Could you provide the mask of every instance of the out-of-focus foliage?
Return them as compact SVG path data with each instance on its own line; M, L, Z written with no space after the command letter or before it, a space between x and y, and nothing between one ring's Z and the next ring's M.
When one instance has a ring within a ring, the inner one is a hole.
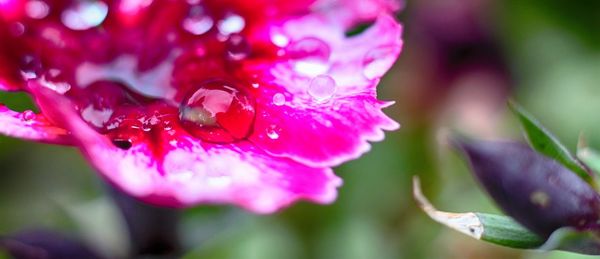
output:
M326 206L303 203L275 215L257 216L230 207L201 207L185 211L180 231L185 245L190 251L185 258L433 258L537 258L569 259L586 257L560 252L545 254L514 250L477 242L436 224L420 211L411 198L411 179L414 174L420 175L425 193L443 210L499 212L470 176L465 164L438 138L445 127L454 127L486 138L521 137L515 119L506 115L505 98L511 95L539 118L573 151L580 131L585 131L590 147L600 149L600 122L595 119L600 108L600 1L518 0L455 0L449 1L411 0L399 17L405 27L405 47L399 62L381 83L380 97L398 102L386 111L403 125L402 129L389 135L384 142L374 144L372 151L360 159L341 166L335 170L345 181L335 204ZM122 223L112 204L104 198L106 188L81 157L73 149L0 138L0 233L5 234L41 227L76 234L105 252L121 254L127 242L111 242L106 240L122 240ZM0 101L25 110L30 105L24 96L0 93Z

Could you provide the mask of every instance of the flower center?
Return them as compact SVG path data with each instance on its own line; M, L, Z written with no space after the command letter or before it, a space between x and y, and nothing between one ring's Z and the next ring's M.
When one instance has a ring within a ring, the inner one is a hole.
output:
M243 139L249 135L254 124L255 112L254 100L237 84L221 79L215 79L203 82L193 89L181 104L179 114L183 127L194 136L198 137L207 142L220 143L228 143Z

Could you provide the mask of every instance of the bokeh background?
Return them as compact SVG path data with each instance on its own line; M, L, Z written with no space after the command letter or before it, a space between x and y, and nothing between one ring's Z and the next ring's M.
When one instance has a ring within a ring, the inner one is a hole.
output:
M233 207L207 206L182 211L179 233L187 251L184 258L327 258L364 259L369 258L587 258L563 252L542 253L509 249L476 241L434 223L416 207L411 194L411 179L414 174L421 177L425 192L440 209L458 212L471 211L498 212L493 203L478 187L461 157L444 144L444 134L449 129L460 130L477 137L522 139L516 120L505 109L506 98L515 99L533 113L573 150L580 132L584 132L591 146L600 149L600 0L565 1L557 0L409 0L398 17L404 26L405 47L398 62L379 86L381 98L398 102L386 111L404 126L398 131L387 134L386 141L374 144L371 152L361 158L338 167L336 171L344 180L337 202L329 206L301 203L274 215L256 216ZM32 143L0 137L0 236L30 229L50 229L83 240L103 253L114 255L124 254L128 245L127 234L122 217L107 193L107 188L75 149ZM1 93L0 101L23 111L32 106L25 95Z

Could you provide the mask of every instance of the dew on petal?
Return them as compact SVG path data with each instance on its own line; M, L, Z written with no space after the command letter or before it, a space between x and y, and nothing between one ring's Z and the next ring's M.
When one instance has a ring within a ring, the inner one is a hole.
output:
M35 117L36 116L34 112L30 110L27 110L20 114L21 118L21 120L27 122L32 121Z
M28 16L33 19L42 19L46 17L49 13L50 9L48 5L48 4L43 1L39 0L31 0L26 3L25 7L25 11Z
M199 6L196 6L191 8L188 15L184 20L182 25L185 30L195 35L200 35L205 33L209 31L213 26L214 22L212 18L208 15L206 13L203 7Z
M241 32L244 28L245 26L245 22L244 18L236 14L228 14L223 20L219 21L218 26L217 26L220 33L224 35L228 35Z
M250 54L250 46L245 37L239 34L232 34L228 39L226 43L226 48L227 54L229 59L237 61L244 59Z
M286 49L287 54L293 59L294 70L299 73L304 75L313 77L327 72L330 68L329 59L331 52L330 48L326 43L319 39L311 37L301 39L290 44Z
M279 139L280 136L275 125L273 125L267 129L266 133L267 137L273 140L275 140Z
M63 11L61 18L62 23L69 28L75 30L86 30L99 25L104 21L107 16L108 12L108 6L104 2L98 1L94 1L92 2L80 2Z
M273 43L274 44L279 47L284 47L288 45L290 40L289 39L288 37L282 34L278 33L273 33L271 36L271 40Z
M273 97L273 104L275 104L277 106L281 106L285 104L286 100L285 96L281 93L276 93Z
M308 92L310 96L314 99L319 102L323 102L328 100L334 96L336 89L336 83L334 79L327 75L319 75L311 80L308 88Z
M254 123L255 111L254 102L245 92L240 86L234 83L218 79L220 80L211 80L201 83L184 101L180 107L179 117L185 129L193 135L200 138L205 141L216 143L227 143L242 139L249 135Z
M84 120L92 125L97 127L99 128L103 128L107 122L108 122L111 117L113 113L113 110L109 109L96 109L93 105L89 105L81 111L81 115Z
M371 50L367 52L363 60L363 73L366 78L371 80L379 78L383 76L387 71L395 62L396 58L397 46L383 46Z
M25 33L25 29L26 29L24 24L20 22L15 22L10 25L10 34L11 32L12 36L17 37L21 36Z

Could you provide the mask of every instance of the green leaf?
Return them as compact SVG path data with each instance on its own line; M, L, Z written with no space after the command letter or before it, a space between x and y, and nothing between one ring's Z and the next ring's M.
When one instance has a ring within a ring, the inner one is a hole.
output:
M544 250L548 251L553 250L559 250L573 252L590 255L600 255L600 238L597 233L590 231L578 231L572 228L566 227L556 230L540 248L540 250Z
M575 156L549 131L537 120L519 105L514 102L509 102L509 106L511 109L517 116L526 134L528 140L533 149L557 161L589 183L595 188L597 185L593 176Z
M421 191L419 180L416 176L413 180L413 193L414 197L421 209L425 212L434 220L448 227L479 240L481 240L503 246L515 248L528 249L537 248L544 243L543 239L526 229L510 217L490 214L469 212L467 213L450 213L437 210L425 197Z

